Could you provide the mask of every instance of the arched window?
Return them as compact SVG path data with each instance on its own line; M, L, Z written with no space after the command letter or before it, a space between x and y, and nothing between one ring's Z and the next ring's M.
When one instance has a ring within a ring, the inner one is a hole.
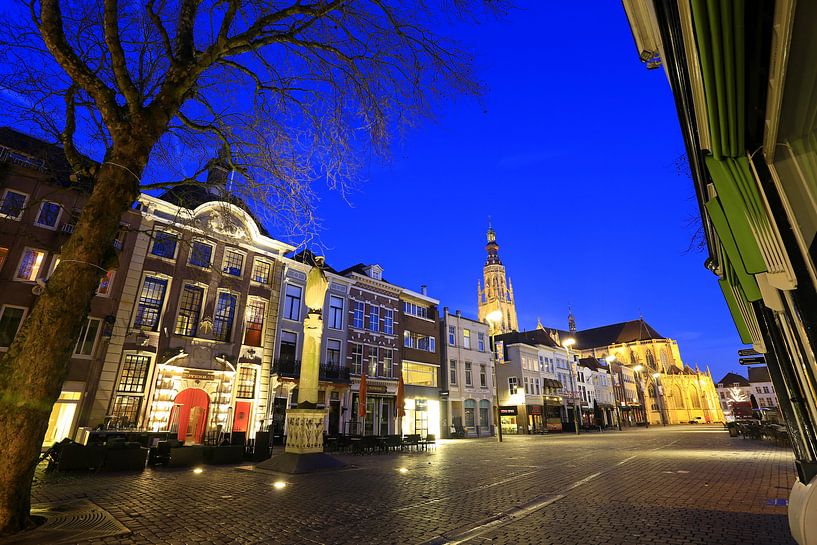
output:
M651 350L647 348L646 353L646 355L645 353L647 366L652 369L656 368L655 367L655 359L653 354Z
M630 350L630 363L635 364L639 363L638 362L638 356L636 352L632 350Z
M675 409L685 409L685 404L683 394L679 386L675 385L671 390L672 402Z
M479 401L479 423L480 427L488 429L489 425L490 402L485 399Z
M476 425L476 401L472 399L468 399L464 401L465 423L465 428L474 428Z
M692 408L697 409L701 409L700 397L697 389L693 384L690 388L690 392L691 404Z
M660 352L660 361L662 365L662 366L665 370L669 365L669 356L666 349L662 349Z

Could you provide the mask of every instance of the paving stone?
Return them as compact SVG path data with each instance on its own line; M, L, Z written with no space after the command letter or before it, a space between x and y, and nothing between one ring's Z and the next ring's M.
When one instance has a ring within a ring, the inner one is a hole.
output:
M33 491L33 502L57 502L80 497L90 498L126 524L133 533L104 543L199 543L374 544L444 542L497 516L512 515L511 519L468 540L475 544L711 544L791 544L785 506L769 505L767 499L786 498L795 478L792 451L763 442L730 437L721 427L700 425L627 430L620 432L507 437L501 445L491 438L443 441L431 452L339 457L354 467L345 471L289 476L229 467L208 467L198 476L188 469L149 469L139 474L38 474ZM560 497L542 508L525 509L540 501ZM280 479L288 483L281 491L271 485Z

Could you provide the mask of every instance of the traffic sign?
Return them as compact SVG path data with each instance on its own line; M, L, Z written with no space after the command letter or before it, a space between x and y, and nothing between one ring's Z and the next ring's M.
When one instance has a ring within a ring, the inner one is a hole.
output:
M764 356L760 355L755 357L743 357L738 360L741 365L765 365L766 361Z

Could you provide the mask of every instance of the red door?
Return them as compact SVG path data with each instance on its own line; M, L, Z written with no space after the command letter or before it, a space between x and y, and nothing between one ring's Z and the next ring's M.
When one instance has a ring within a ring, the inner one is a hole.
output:
M232 431L239 432L247 432L248 427L252 403L244 401L236 401L235 406L234 420L233 422Z
M193 388L189 388L179 393L176 397L174 401L179 407L179 418L178 439L187 443L202 443L203 437L206 427L207 417L209 402L209 396L204 390Z

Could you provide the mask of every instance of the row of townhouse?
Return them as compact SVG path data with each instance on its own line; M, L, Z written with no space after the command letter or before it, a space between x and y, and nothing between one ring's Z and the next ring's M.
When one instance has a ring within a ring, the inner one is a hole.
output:
M115 263L102 279L70 361L68 376L50 419L46 443L77 436L94 429L129 428L150 431L175 431L180 440L198 444L223 432L245 432L250 438L259 429L285 435L286 411L296 404L304 331L306 279L316 257L271 237L242 201L224 197L227 171L213 164L206 186L179 186L157 197L144 194L122 218L122 229L113 244ZM427 294L425 286L416 292L386 281L381 266L360 264L341 270L325 265L328 287L322 313L324 325L321 348L319 405L329 409L325 428L329 434L446 434L454 424L474 436L493 432L493 369L486 325L446 312L441 316L438 301ZM60 248L71 234L89 189L69 180L69 170L60 149L8 128L0 128L0 350L7 350L59 260ZM359 417L361 375L367 378L365 417ZM398 416L397 396L400 377L404 384L404 416Z
M632 409L640 406L631 369L625 366L616 366L592 357L581 357L568 346L562 346L552 334L543 328L530 331L506 333L496 336L502 347L503 360L499 366L497 379L499 399L500 423L504 434L535 433L562 431L565 427L573 428L577 415L581 426L614 426L621 422L631 424L642 421Z

